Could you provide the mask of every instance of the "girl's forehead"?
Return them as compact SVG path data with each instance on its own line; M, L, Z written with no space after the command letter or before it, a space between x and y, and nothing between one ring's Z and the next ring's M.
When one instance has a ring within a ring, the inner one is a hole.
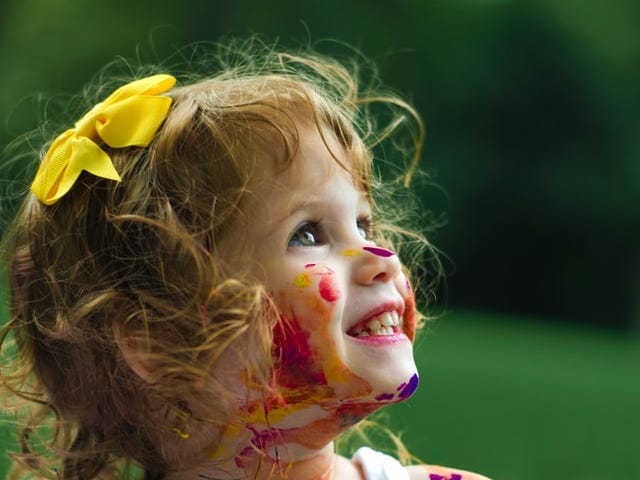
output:
M254 177L253 185L250 189L247 205L252 212L247 213L283 211L291 212L306 205L330 203L331 197L339 195L352 204L369 203L369 195L361 180L356 161L350 157L349 153L338 141L335 135L328 131L322 132L312 127L300 129L298 148L286 166L277 161L271 162L271 166Z
M361 184L360 160L340 143L336 135L327 128L318 128L314 125L303 125L298 129L299 134L296 152L283 168L272 173L272 179L278 184L292 188L323 189L327 183L347 178L356 190L365 190Z

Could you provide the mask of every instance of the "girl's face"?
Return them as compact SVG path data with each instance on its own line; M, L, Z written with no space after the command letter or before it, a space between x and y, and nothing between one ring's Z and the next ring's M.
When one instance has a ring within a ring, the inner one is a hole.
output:
M264 176L252 185L245 232L231 232L231 242L244 243L236 255L240 262L249 262L253 274L264 282L280 313L280 319L274 329L274 381L280 394L268 408L274 411L286 407L287 414L314 405L326 410L339 404L344 423L354 423L384 404L402 401L416 390L418 379L412 349L415 326L414 297L397 256L391 251L376 247L371 240L371 211L364 193L355 186L350 174L338 165L331 152L347 166L350 162L334 135L325 130L324 135L331 153L315 127L300 128L300 144L292 165L283 171L265 168Z

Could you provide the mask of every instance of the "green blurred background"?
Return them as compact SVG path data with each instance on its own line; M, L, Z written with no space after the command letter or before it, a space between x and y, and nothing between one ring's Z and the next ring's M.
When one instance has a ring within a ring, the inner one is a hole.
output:
M437 185L420 192L422 204L448 220L432 239L447 256L446 314L429 326L417 345L423 385L414 399L390 409L390 421L415 453L426 460L481 471L497 479L640 479L640 418L640 77L640 1L603 2L596 0L403 0L243 1L3 0L0 6L0 145L35 127L50 95L75 93L104 65L119 57L163 60L190 41L217 40L221 35L259 33L286 46L331 38L351 44L378 63L384 82L410 97L424 117L428 134L423 164ZM13 446L9 425L2 425L0 446ZM0 456L0 477L7 465Z

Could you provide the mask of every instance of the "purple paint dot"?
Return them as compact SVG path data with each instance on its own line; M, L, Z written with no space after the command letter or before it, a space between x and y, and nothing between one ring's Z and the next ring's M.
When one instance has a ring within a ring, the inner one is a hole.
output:
M384 401L393 399L395 395L392 393L383 393L375 397L375 400L380 401Z
M444 476L437 474L429 474L429 479L432 480L446 480Z
M401 391L407 384L408 383L404 382L397 387L397 391Z
M462 475L456 473L451 475L450 480L462 480Z
M399 396L400 399L404 399L407 398L413 394L417 388L419 383L419 379L417 374L414 374L404 388L400 391Z
M393 253L393 252L387 249L379 247L363 247L363 251L364 250L378 256L383 257L390 257L396 254Z

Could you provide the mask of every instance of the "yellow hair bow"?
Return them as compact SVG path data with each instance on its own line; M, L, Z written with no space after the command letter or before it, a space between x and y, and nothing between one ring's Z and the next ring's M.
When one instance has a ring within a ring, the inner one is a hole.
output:
M117 148L132 146L147 146L150 142L168 113L172 100L167 97L157 95L171 89L176 81L171 75L160 74L131 82L119 88L104 101L96 105L76 123L74 128L67 130L55 139L43 159L30 189L43 204L50 205L56 202L69 191L83 170L97 176L118 181L122 181L107 153L96 143L100 140L110 147Z

